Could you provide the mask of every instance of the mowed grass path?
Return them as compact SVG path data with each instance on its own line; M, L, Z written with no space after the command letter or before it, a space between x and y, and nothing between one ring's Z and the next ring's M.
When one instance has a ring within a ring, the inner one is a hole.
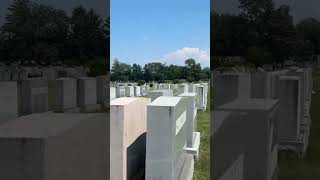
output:
M210 180L210 91L209 89L208 94L207 108L205 112L202 112L198 111L197 118L197 129L201 134L201 140L199 156L199 160L195 162L195 166L194 179L197 180Z
M278 180L320 180L320 77L319 75L314 77L314 86L313 90L316 91L316 94L312 95L311 112L312 123L311 128L311 133L309 139L309 146L307 152L307 156L303 159L281 159L279 165L279 173Z

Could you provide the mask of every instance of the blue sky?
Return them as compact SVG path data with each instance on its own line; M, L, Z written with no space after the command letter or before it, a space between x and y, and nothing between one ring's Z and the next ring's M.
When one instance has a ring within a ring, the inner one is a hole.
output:
M122 62L131 64L135 63L143 65L149 62L165 62L168 64L175 64L182 65L187 58L195 58L204 66L209 66L210 30L210 0L111 0L111 61L117 58Z

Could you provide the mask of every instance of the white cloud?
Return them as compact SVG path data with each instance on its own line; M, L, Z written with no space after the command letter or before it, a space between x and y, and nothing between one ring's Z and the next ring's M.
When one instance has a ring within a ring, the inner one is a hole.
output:
M208 67L210 64L210 48L205 50L203 49L198 48L184 47L173 52L165 54L164 56L164 60L169 64L173 63L174 64L180 64L178 65L184 64L184 61L190 58L193 58L203 66Z

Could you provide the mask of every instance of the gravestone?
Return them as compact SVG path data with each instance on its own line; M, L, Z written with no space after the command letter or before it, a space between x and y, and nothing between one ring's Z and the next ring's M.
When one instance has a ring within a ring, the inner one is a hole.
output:
M180 97L167 97L161 96L147 106L147 138L146 161L146 171L145 179L148 180L160 179L171 180L191 180L193 172L193 157L186 153L184 149L186 146L186 129L187 113L186 109L187 99ZM182 173L183 169L188 169L189 172ZM189 177L180 177L188 173Z
M204 110L206 110L206 103L205 98L206 100L206 96L205 93L206 95L205 87L202 85L198 85L197 88L197 92L196 90L197 94L196 105L197 109Z
M188 87L188 93L195 93L196 91L196 85L194 84L189 84Z
M73 109L77 107L77 80L72 78L59 78L53 81L53 95L52 93L53 99L53 110L56 112L64 112L64 111Z
M258 72L256 73L252 73L251 76L251 90L250 88L251 94L251 98L272 98L271 89L271 73L267 72Z
M280 109L278 121L279 136L280 144L282 140L283 141L294 141L298 139L299 139L300 133L300 121L301 123L300 114L302 113L300 108L299 107L300 100L299 96L301 96L300 88L302 84L301 83L301 78L296 76L281 76L279 80L279 95L280 105L279 107Z
M246 137L245 136L247 120L246 117L247 114L245 113L226 111L211 111L211 156L214 158L211 158L211 178L218 180L243 180L245 171L243 166L244 166L243 157L238 164L237 160L243 156L245 152L246 146L244 142ZM234 174L238 175L235 178Z
M141 96L146 96L147 94L147 86L146 85L142 85L141 87L140 85L140 92Z
M134 87L132 86L126 86L125 89L125 96L128 97L133 97L134 95Z
M20 94L21 98L21 115L25 115L35 113L39 113L48 111L48 83L45 79L41 78L30 78L30 79L22 81L21 86L21 90Z
M54 68L44 68L42 69L43 75L43 77L48 80L53 80L57 79L58 75L57 70Z
M244 141L237 141L240 143L246 145L244 153L245 157L244 163L245 175L244 179L249 180L270 180L276 176L278 146L277 131L277 120L279 108L279 100L265 99L237 99L219 107L220 110L225 111L230 111L243 113L247 114L246 122L243 121L241 126L235 125L233 126L237 128L243 129L243 137Z
M108 141L109 137L109 132L107 116L103 114L54 113L48 112L47 113L35 114L23 116L15 120L9 121L0 127L0 167L1 171L0 175L0 179L15 180L77 180L100 179L108 179L109 165L108 153L109 149Z
M151 100L147 98L123 97L122 98L118 98L111 101L110 116L110 139L111 147L110 151L111 163L112 161L110 172L111 172L110 180L123 180L132 179L136 175L142 170L144 169L145 163L146 139L147 110L147 105Z
M141 96L141 90L140 92L141 88L140 86L134 86L134 96L139 97L137 96Z
M14 82L0 82L0 124L9 120L17 118L19 114L18 107L18 83L13 81Z
M214 77L214 87L213 92L214 90L213 103L213 109L215 109L220 106L228 102L230 102L237 98L250 98L251 96L251 75L247 73L230 73L228 74L216 74Z
M178 85L177 94L180 95L178 94L188 93L188 84L180 84Z
M110 87L110 100L112 100L116 98L116 88L114 87Z
M194 154L197 160L199 154L200 136L200 132L198 132L196 131L197 123L197 109L196 105L197 93L184 93L179 95L179 97L183 97L183 98L187 99L187 104L186 119L187 117L186 124L186 136L187 140L186 144L186 148L189 153L194 153Z
M114 87L116 88L116 98L124 97L125 95L125 88L123 86Z
M96 88L97 92L96 91L97 95L97 103L103 105L105 107L106 107L108 103L109 105L109 95L107 91L108 87L107 84L108 86L108 77L105 75L101 75L103 76L97 76L96 78L97 90Z
M77 105L81 107L84 107L89 105L93 105L97 104L97 92L96 87L97 89L96 80L97 79L90 77L82 77L77 80Z
M152 102L156 99L161 96L173 96L173 91L171 90L152 90L154 91L149 91L148 96L150 99L151 97L151 102Z

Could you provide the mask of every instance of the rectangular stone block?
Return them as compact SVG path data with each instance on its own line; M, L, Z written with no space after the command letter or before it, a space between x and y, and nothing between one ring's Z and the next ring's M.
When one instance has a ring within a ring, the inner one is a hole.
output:
M123 98L118 98L111 101L110 116L110 139L111 147L110 151L111 163L110 171L111 173L110 180L123 180L132 179L136 175L142 170L144 169L145 163L146 141L147 112L147 105L151 100L148 98L122 97Z
M178 86L177 93L178 95L184 93L188 93L188 87L189 89L188 84L179 84Z
M245 131L247 123L247 115L246 113L227 111L212 111L211 114L211 156L215 158L211 158L211 178L219 180L227 180L227 178L232 178L232 180L244 179L244 174L248 170L244 171L244 162L242 162L242 167L235 164L239 158L239 157L243 156L246 148L245 137L246 139ZM233 179L235 174L237 174L237 178Z
M279 100L265 99L237 99L229 103L223 105L219 108L223 111L231 111L243 113L247 113L247 117L245 122L243 121L241 126L234 124L234 127L240 130L242 134L243 140L237 142L240 144L245 144L245 156L244 167L246 172L244 179L249 180L270 180L275 174L276 167L273 162L278 160L276 155L278 150L278 143L276 127L277 127L277 120L279 108Z
M148 96L150 99L151 97L151 102L152 102L158 98L158 97L163 96L173 96L173 91L171 90L152 90L154 91L149 91Z
M134 95L134 87L132 86L126 86L125 89L125 96L128 97L133 97Z
M0 82L0 124L9 120L17 118L19 114L18 101L18 83L16 82Z
M54 113L46 112L48 113L35 114L24 116L12 121L7 122L0 127L0 167L1 171L0 175L0 179L13 180L82 180L95 179L100 180L108 179L109 162L108 155L109 149L108 145L109 133L106 114L100 114Z
M117 87L116 88L116 98L124 97L125 95L125 88L123 86L119 86Z
M98 104L97 103L97 92L96 88L97 88L96 82L96 78L88 77L82 77L77 80L77 102L78 106L83 107L90 105Z
M105 108L109 103L109 99L108 86L109 82L108 77L107 75L101 75L103 76L98 76L96 77L97 89L97 103L103 105Z
M110 100L112 100L116 98L116 88L114 87L110 87Z
M194 84L189 84L188 89L188 93L196 93L196 85Z
M21 90L20 94L21 98L21 115L25 115L35 113L39 113L48 111L48 81L44 79L40 78L30 78L30 79L22 81L21 86Z
M61 112L65 111L66 110L72 109L77 107L77 81L76 79L68 78L60 78L56 80L53 80L53 95L52 93L53 99L53 107L54 111Z
M195 93L182 93L184 94L180 94L179 97L183 97L183 98L187 99L187 104L186 119L187 117L186 124L186 129L187 147L193 148L194 136L194 132L196 132L197 116L196 100L197 94Z
M148 111L147 114L147 138L146 161L146 180L162 179L169 180L173 180L180 179L181 172L183 171L184 167L190 166L187 161L183 161L185 155L184 150L186 146L186 124L187 118L186 103L187 105L186 99L179 97L165 97L163 96L158 98L147 106Z
M301 116L303 112L300 107L301 107L301 96L303 96L301 90L302 82L300 77L296 76L280 76L279 83L279 99L280 103L279 108L278 126L279 138L280 142L283 141L296 141L300 136L300 124L302 120Z
M134 96L137 96L135 97L141 96L141 91L140 93L141 87L139 86L134 86Z

